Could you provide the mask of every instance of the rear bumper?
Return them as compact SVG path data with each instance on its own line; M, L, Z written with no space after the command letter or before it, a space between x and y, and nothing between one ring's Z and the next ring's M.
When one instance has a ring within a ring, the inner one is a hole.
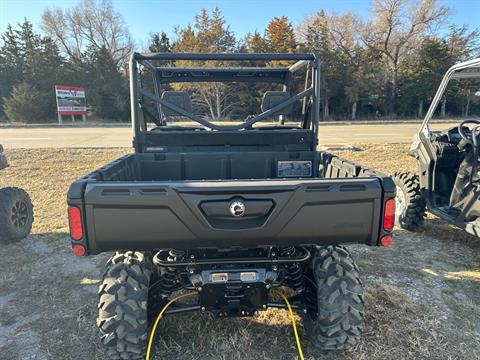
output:
M381 221L384 201L382 183L379 178L371 178L227 181L135 182L107 182L89 181L85 183L83 199L69 196L69 204L82 207L85 231L84 242L90 254L114 250L156 250L166 248L186 249L214 247L218 248L295 245L326 245L344 243L359 243L376 246L381 230ZM245 217L229 216L229 207L236 199L246 204Z

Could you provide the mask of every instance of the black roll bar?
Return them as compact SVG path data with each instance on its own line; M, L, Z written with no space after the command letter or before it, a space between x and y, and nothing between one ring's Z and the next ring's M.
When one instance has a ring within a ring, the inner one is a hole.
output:
M218 53L214 54L206 53L147 53L145 54L133 53L132 58L137 61L142 60L178 60L221 61L273 61L277 60L292 61L298 61L303 60L314 61L316 57L312 54L282 53L284 54L274 53Z
M155 102L160 115L160 106L164 106L213 130L238 130L247 129L257 122L274 114L299 100L304 99L303 112L306 107L306 98L310 98L312 104L311 117L311 123L307 123L312 129L316 138L318 138L318 129L320 98L320 59L313 54L294 54L290 53L282 54L223 53L219 54L195 53L163 53L145 54L133 53L129 62L132 128L134 135L134 144L136 151L141 151L141 145L137 140L141 131L146 130L146 125L141 119L140 107L142 98L145 97ZM268 76L271 82L283 83L285 91L290 74L306 67L307 69L304 90L272 108L257 115L248 116L240 125L218 125L160 98L158 83L178 82L178 77L193 77L182 82L207 81L225 81L248 82L254 81L257 74L260 82L268 82L261 76ZM161 71L169 71L169 67L156 67L151 61L177 61L175 60L197 61L297 61L292 66L283 68L259 67L255 68L247 67L233 68L229 67L209 68L171 68L172 74L177 74L169 79L162 78ZM139 64L152 72L155 85L154 94L139 86ZM311 86L308 87L308 79L311 75ZM200 72L200 76L196 79L196 72ZM210 80L208 72L213 74Z
M217 125L197 115L187 111L179 107L172 103L166 101L146 90L140 88L140 94L141 94L162 105L207 127L214 130L239 130L247 128L259 121L287 107L297 101L313 93L313 89L311 88L305 90L284 102L283 102L268 110L258 115L249 117L242 123L238 125L227 126L223 125Z

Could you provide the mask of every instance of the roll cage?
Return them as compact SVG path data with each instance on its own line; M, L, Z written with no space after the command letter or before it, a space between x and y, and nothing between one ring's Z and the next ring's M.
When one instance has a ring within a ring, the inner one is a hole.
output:
M431 133L429 123L433 116L437 108L450 81L454 79L480 79L480 57L472 60L467 61L456 64L450 68L445 74L434 97L425 117L420 129L419 133L423 133L427 138Z
M468 221L466 214L479 209L478 200L480 191L476 186L473 191L460 194L463 202L460 207L451 205L451 197L457 183L459 172L466 155L458 146L461 138L460 131L453 128L446 131L432 131L429 125L450 81L457 79L480 79L480 58L456 64L448 69L441 82L419 130L415 135L409 152L418 162L419 169L418 173L420 186L421 196L430 212L451 224L479 237L480 232L478 220ZM476 170L476 160L478 156L473 153L473 162L465 164L464 169L470 166L474 170L470 171L470 184L472 184L472 177ZM463 192L465 188L460 184L458 191ZM459 125L464 123L459 120ZM465 174L459 178L463 179Z
M254 124L269 117L290 106L297 101L303 100L302 113L304 117L303 128L312 130L316 139L318 135L319 107L320 103L320 59L313 54L280 54L224 53L218 54L196 53L161 53L145 54L133 53L129 64L132 126L134 138L134 145L137 151L141 149L141 143L145 138L145 133L147 126L146 118L156 119L143 104L145 98L155 103L158 112L157 125L163 125L161 106L200 124L212 131L241 131L251 129ZM163 85L173 83L211 82L264 83L271 83L282 84L285 92L288 88L292 74L306 68L304 86L302 91L292 94L289 98L258 114L246 117L240 124L232 125L222 125L213 123L203 116L198 115L162 98L160 92ZM255 62L296 61L292 66L286 67L255 66L241 67L227 67L223 65L216 67L174 67L176 61L208 62L209 66L213 62L229 63L238 62ZM140 67L151 73L153 81L153 92L148 90L143 86L139 71ZM161 62L167 63L167 66L157 66Z

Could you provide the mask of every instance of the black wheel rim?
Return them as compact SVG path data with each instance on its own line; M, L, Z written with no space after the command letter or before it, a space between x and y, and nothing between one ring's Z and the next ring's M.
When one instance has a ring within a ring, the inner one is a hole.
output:
M18 230L24 229L27 224L29 215L28 213L28 209L26 203L22 201L16 201L13 206L12 208L11 219L13 226Z

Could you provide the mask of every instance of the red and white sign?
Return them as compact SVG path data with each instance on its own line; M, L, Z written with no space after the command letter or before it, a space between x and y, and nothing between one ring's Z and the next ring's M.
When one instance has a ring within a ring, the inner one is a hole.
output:
M57 103L57 108L59 115L86 115L85 89L81 87L67 86L60 86L56 85L55 88Z

